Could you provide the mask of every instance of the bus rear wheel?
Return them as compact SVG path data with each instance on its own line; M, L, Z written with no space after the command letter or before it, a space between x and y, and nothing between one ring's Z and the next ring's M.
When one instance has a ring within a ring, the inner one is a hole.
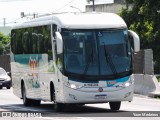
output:
M121 102L109 102L110 108L110 109L116 111L114 110L119 110L121 105Z
M32 106L30 105L36 106L40 106L41 102L41 100L37 100L29 99L26 97L26 92L25 85L23 85L22 88L22 92L23 104L26 106Z
M31 101L31 100L26 97L26 91L24 83L22 87L22 92L23 104L26 106L30 106L32 102Z

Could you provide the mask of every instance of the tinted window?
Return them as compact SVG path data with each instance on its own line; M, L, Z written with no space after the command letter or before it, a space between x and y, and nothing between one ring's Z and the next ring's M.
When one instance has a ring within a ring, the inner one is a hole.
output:
M49 55L49 59L52 59L52 49L51 36L50 32L51 28L50 25L45 25L47 26L42 26L27 28L18 29L12 30L11 36L12 34L11 43L11 49L14 54L42 54L47 53Z

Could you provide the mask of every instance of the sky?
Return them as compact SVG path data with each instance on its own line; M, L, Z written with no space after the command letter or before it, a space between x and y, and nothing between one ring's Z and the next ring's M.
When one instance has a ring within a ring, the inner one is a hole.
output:
M80 11L84 12L85 10L85 5L87 4L86 0L0 0L0 26L3 26L4 18L6 19L6 26L12 25L12 24L23 20L21 17L21 12L23 12L26 14L31 14L35 13L42 14L62 12L80 12ZM101 4L104 1L114 1L112 0L100 0L102 1ZM74 6L76 8L74 8L70 6Z

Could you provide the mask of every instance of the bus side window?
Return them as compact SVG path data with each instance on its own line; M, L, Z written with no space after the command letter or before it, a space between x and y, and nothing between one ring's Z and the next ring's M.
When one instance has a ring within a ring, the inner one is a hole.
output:
M53 50L54 62L55 60L57 64L57 51L56 40L55 36L56 38L55 33L56 31L57 33L57 25L53 24L52 27L52 34L53 40L52 38L53 42L52 40L53 44Z
M38 53L42 53L44 45L43 44L43 38L44 38L43 34L39 33L38 36L38 44L37 45L38 49Z
M32 37L32 30L33 32L32 28L28 28L28 39L29 47L28 52L29 54L33 54L33 50L31 49L33 49L32 44L33 46Z
M37 47L38 37L37 33L32 33L32 39L33 43L32 46L33 54L37 54L38 52Z
M17 36L15 37L17 37L16 40L16 53L19 54L23 54L23 49L22 42L21 38L22 40L22 31L23 33L22 29L20 29L16 31Z
M15 42L16 38L16 34L15 30L12 30L11 33L11 50L14 54L15 52L16 45Z
M29 50L28 52L29 46L29 39L28 41L29 33L28 32L24 32L23 37L23 46L24 52L23 50L24 54L29 54Z
M41 47L41 49L40 49L42 54L48 54L48 62L51 60L53 60L52 54L52 50L51 35L51 31L50 33L51 29L51 26L49 25L45 26L40 26L39 29L41 31L37 32L39 33L38 36L38 43L39 41L38 45L39 43Z

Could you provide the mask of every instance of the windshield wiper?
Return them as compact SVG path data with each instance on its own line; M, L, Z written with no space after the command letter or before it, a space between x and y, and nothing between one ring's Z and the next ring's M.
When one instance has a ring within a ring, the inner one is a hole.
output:
M115 75L117 76L117 71L111 57L110 56L106 49L105 42L103 46L104 46L104 49L106 61L109 65L111 69L111 70L114 74Z
M91 45L92 50L86 65L84 71L82 75L82 78L84 78L88 70L90 64L93 60L93 46Z

